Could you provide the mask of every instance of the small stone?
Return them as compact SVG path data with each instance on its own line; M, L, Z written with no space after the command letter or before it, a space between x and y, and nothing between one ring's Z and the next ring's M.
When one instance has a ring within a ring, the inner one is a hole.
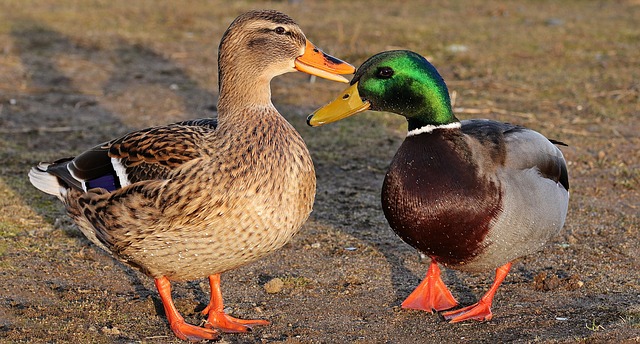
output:
M564 20L559 18L550 18L545 21L545 22L547 26L560 26L564 25Z
M534 277L534 289L541 291L548 291L556 289L560 286L560 279L555 274L550 276L545 272L542 272Z
M460 44L452 44L448 46L447 45L446 49L448 52L455 53L463 53L468 51L468 47L464 45Z
M566 283L565 288L568 290L573 290L578 289L584 286L584 282L582 281L581 280L579 275L575 274L574 274L566 280Z
M104 334L111 335L120 335L121 333L117 327L109 328L106 326L105 326L101 328L101 332Z
M320 246L322 245L318 242L311 244L311 247L315 249L322 247Z
M601 151L598 152L598 158L599 160L603 160L606 156L606 153L605 152L601 150Z
M271 294L275 294L281 292L283 288L284 284L284 282L279 278L273 278L264 285L264 288L267 293Z

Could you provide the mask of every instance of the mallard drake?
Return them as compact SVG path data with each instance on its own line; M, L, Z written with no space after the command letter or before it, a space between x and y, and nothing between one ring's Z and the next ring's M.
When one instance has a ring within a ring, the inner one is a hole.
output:
M276 11L250 11L235 19L222 37L219 52L219 95L217 119L198 119L140 130L97 146L75 157L38 165L30 170L29 177L33 185L46 193L57 196L88 239L120 260L154 278L171 328L178 338L192 340L215 339L218 335L216 329L226 332L246 332L251 326L269 324L263 320L240 320L225 314L220 288L220 273L256 260L281 247L298 231L312 210L316 183L314 168L308 151L300 135L277 111L270 99L270 80L277 75L298 70L333 80L347 82L340 74L353 74L355 67L325 54L308 41L299 27L289 16ZM205 327L187 324L172 302L170 281L183 281L208 277L211 289L211 301L202 313L209 315Z
M431 258L431 264L426 277L402 304L403 308L437 311L453 308L458 304L441 279L438 263L461 271L480 272L497 268L495 280L489 291L475 305L444 313L446 319L457 322L469 319L488 320L493 317L490 308L496 291L510 269L513 260L536 251L563 227L567 213L569 194L567 167L562 152L553 144L558 144L537 132L520 126L483 119L459 121L453 112L445 82L434 67L423 57L411 51L391 51L378 54L368 59L357 71L348 88L334 101L310 115L307 122L313 127L339 120L368 109L392 112L407 118L408 134L392 161L383 183L382 196L383 211L391 227L404 241Z

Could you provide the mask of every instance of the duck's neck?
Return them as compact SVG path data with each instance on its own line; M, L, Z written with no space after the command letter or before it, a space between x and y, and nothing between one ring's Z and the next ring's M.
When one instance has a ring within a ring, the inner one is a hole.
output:
M238 112L229 110L238 110L249 107L273 107L271 100L270 77L256 76L256 72L251 70L246 70L236 65L226 65L224 69L220 69L219 74L219 95L218 106L219 116L224 116L229 113L233 113Z
M405 110L402 114L407 118L409 131L415 130L428 126L441 126L459 122L453 112L447 86L443 79L434 67L428 63L422 63L411 75L414 82L410 83L409 94L411 96L405 98L414 104L403 104Z
M246 142L247 137L253 137L263 135L270 137L275 133L292 128L284 118L278 113L271 100L270 82L273 76L266 76L258 70L252 69L251 64L246 68L232 62L223 64L219 72L219 96L217 108L218 112L218 127L216 131L222 133L228 137L235 137L235 140L228 140L232 143L237 143L246 148L251 145Z
M427 107L419 112L413 113L409 116L407 116L408 126L408 131L414 131L426 127L431 127L450 126L460 122L454 115L450 106L440 106L432 104L433 106Z

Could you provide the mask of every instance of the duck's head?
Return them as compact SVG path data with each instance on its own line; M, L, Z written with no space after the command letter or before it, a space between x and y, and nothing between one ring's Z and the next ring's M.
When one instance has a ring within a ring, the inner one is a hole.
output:
M450 100L445 82L435 68L422 56L414 52L402 50L379 53L371 57L359 67L349 87L332 102L319 109L309 116L307 121L310 126L318 126L340 120L368 109L378 111L392 112L407 117L410 131L428 125L442 125L458 121L452 111Z
M219 69L221 80L224 74L240 75L245 72L250 73L251 77L269 80L278 75L297 70L335 81L349 82L339 74L352 74L356 71L354 66L324 53L307 40L299 26L287 15L274 10L254 10L241 15L235 19L224 34L219 48Z

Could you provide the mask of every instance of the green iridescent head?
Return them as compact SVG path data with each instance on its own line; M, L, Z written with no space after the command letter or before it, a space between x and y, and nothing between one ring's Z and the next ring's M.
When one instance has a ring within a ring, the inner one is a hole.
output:
M351 86L334 101L313 113L308 119L309 125L316 126L342 119L367 109L392 112L406 117L409 123L409 130L417 129L426 125L440 125L459 121L452 112L450 100L446 84L435 68L423 57L413 52L404 50L399 50L380 53L371 57L360 66L351 82Z

